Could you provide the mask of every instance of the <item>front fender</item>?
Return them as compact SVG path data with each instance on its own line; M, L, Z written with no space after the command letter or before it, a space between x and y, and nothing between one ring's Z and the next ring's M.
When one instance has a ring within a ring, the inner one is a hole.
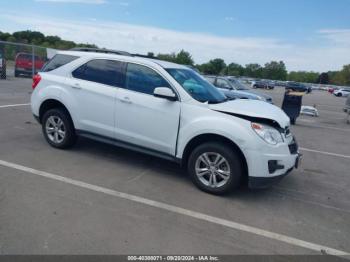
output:
M256 146L253 141L256 140L256 136L254 132L251 128L250 122L246 120L233 116L211 110L207 108L194 107L190 108L182 108L180 128L179 132L176 158L182 159L186 146L191 140L200 135L211 134L222 136L230 140L238 146L244 154L245 151L255 147ZM197 114L202 116L191 117L190 114Z

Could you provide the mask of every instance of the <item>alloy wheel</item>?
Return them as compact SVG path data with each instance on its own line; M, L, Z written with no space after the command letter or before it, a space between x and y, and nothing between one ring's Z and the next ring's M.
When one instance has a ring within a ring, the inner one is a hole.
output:
M64 123L60 117L56 116L51 116L47 119L46 123L45 128L47 136L53 143L58 144L62 143L66 136L66 129Z
M222 187L226 184L229 179L231 175L231 171L230 166L227 160L223 156L218 153L212 152L207 152L200 155L197 159L195 165L195 171L198 178L204 185L209 187L216 188Z

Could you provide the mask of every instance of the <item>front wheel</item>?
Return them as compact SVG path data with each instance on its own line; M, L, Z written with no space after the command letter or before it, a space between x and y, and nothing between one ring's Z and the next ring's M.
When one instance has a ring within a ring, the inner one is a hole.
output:
M67 111L60 108L56 108L48 111L44 114L42 121L42 129L44 136L47 141L51 146L56 148L63 149L71 147L76 141L76 136L74 126L72 121Z
M195 185L202 190L209 193L218 195L227 193L236 188L240 185L242 174L242 167L240 159L236 152L229 147L221 143L214 143L207 143L200 145L194 149L189 158L188 165L188 171Z

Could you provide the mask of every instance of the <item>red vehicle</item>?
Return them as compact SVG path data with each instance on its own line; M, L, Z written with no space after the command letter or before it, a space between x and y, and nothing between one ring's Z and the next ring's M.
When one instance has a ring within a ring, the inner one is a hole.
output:
M14 74L16 78L20 75L27 75L32 76L33 66L33 58L32 54L28 53L19 53L16 55L15 62L15 69ZM34 55L34 73L37 73L43 66L45 62L43 59L38 56Z

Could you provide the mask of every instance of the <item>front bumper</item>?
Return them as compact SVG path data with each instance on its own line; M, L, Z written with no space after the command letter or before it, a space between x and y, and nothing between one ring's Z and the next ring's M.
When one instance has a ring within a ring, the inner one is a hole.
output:
M249 157L247 157L249 177L248 180L248 184L250 188L255 189L265 188L270 186L274 184L290 173L294 168L298 168L301 160L302 156L299 152L298 145L294 139L288 144L282 144L273 148L268 148L264 147L259 150L253 150L249 152Z
M281 175L273 177L249 177L249 185L248 183L249 188L254 189L262 189L270 187L275 184L279 182L279 181L290 173L294 168L291 168L287 170L287 172Z
M249 188L254 189L264 189L270 187L275 184L277 183L290 173L292 172L294 168L298 168L299 167L302 155L300 154L299 153L294 166L294 167L289 168L286 172L280 175L272 177L249 177Z

